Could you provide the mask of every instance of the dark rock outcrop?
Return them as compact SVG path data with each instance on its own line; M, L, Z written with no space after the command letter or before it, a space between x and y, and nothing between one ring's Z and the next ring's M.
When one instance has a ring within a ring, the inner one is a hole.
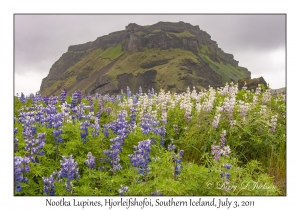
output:
M260 78L255 78L251 79L247 78L239 80L238 83L238 88L241 89L245 86L246 86L248 90L253 90L255 91L259 84L263 84L267 89L268 86L266 82L263 77L258 77Z

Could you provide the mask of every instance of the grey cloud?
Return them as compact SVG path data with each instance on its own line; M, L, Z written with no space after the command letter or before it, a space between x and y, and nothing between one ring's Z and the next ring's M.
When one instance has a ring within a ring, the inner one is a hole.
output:
M267 54L279 48L285 49L285 15L15 15L15 71L20 75L29 69L35 73L47 75L52 65L61 55L67 51L68 46L94 41L98 37L117 31L124 30L129 23L136 23L140 25L150 25L162 21L176 22L181 21L187 22L193 25L199 25L200 29L206 31L218 44L225 52L233 54L238 62L240 57L243 60L250 60L245 67L250 69L258 69L253 66L263 65L257 55Z

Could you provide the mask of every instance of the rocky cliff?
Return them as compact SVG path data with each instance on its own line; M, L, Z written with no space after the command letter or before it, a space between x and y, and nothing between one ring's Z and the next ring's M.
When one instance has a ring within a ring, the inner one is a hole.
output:
M123 31L114 32L96 39L95 41L69 47L67 52L65 53L53 64L47 77L43 79L40 90L42 95L60 94L62 88L66 88L69 93L79 89L86 94L93 94L97 92L102 94L109 93L120 93L121 89L125 90L128 85L134 93L138 90L139 86L146 90L152 88L158 90L161 88L168 90L179 92L186 90L187 86L195 86L198 90L207 88L209 86L217 87L222 86L227 82L236 81L245 78L250 78L251 74L246 68L240 67L232 54L225 53L211 38L209 34L199 28L188 23L180 22L176 23L164 22L160 22L153 25L147 26L141 26L134 23L129 24Z

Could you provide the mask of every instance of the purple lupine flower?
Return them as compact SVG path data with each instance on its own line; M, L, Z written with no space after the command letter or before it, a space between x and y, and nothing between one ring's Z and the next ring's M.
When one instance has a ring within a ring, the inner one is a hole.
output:
M139 88L139 95L142 95L142 89L140 85Z
M158 190L154 191L156 192L151 192L151 196L163 196L163 194Z
M212 145L211 148L212 155L214 156L214 160L217 161L219 161L221 155L220 150L220 146L218 146Z
M33 133L37 130L33 128L32 127L32 126L28 120L25 125L24 123L23 126L23 131L22 133L25 140L27 139L31 139L34 138L34 134Z
M56 145L60 145L58 144L63 143L63 140L61 136L59 135L63 133L62 129L57 129L59 130L53 130L52 132L54 136L54 139L56 143Z
M58 97L57 96L53 96L49 98L49 104L54 105L56 105L58 101Z
M138 104L136 103L138 103L138 99L136 95L134 95L133 99L133 103L131 108L130 109L131 114L130 117L130 123L132 130L136 124L137 108Z
M78 90L77 93L77 104L80 104L82 99L82 94L80 90Z
M71 109L72 108L74 108L77 104L77 92L75 91L72 95Z
M181 170L183 167L181 163L182 162L182 158L184 151L185 150L180 150L178 154L174 155L176 154L173 154L174 168L174 179L176 179L177 175L179 175L181 171Z
M94 112L94 101L91 95L88 95L87 98L89 102L90 108L90 112Z
M88 138L87 135L88 137L88 126L91 124L87 121L84 122L80 124L80 129L84 131L79 133L81 134L80 135L82 140L84 144L87 142Z
M230 178L230 174L226 172L225 175L228 180Z
M58 179L60 179L67 178L66 187L71 193L72 191L72 185L71 180L77 179L80 177L79 174L79 170L77 167L78 165L76 161L75 163L72 155L70 155L69 158L64 157L66 156L61 157L64 159L62 160L60 160L61 169L60 170L58 173Z
M100 109L99 109L95 116L96 116L99 120L101 116L101 112Z
M48 177L42 177L43 183L44 183L44 187L43 192L47 194L46 195L50 196L54 196L55 194L55 184L54 186L55 181L54 177L57 173L58 172L54 172Z
M25 123L21 126L23 126L23 130L22 135L23 133L24 140L26 144L24 150L29 152L29 156L32 162L37 162L37 157L43 155L44 153L43 148L45 144L45 133L41 133L37 135L37 138L33 137L36 135L36 126L35 126L31 124L35 122L35 120L32 116L32 118L26 118L23 122Z
M179 175L181 170L183 167L181 164L177 164L179 165L176 165L175 170L175 174L178 175Z
M41 94L39 93L41 92L36 92L35 99L35 103L37 103L44 100L43 99L43 98Z
M140 125L142 130L142 133L145 134L149 134L151 132L152 126L152 121L151 116L148 112L147 114L145 114Z
M32 101L34 103L35 102L35 98L33 93L30 93L29 97Z
M88 152L87 156L87 160L85 162L88 166L89 169L95 168L96 164L95 161L95 157L91 155L93 154L90 152Z
M103 127L103 132L106 138L108 138L109 132L108 127L109 129L109 124L105 124Z
M164 139L166 132L166 130L164 126L161 126L159 129L159 134L161 137L160 143L162 147L163 145L164 147Z
M131 92L129 87L127 85L127 96L128 98L131 97Z
M221 134L219 135L221 136L220 140L220 144L216 146L217 145L212 145L211 148L212 155L214 156L215 161L219 161L219 160L221 156L222 155L228 157L228 155L229 155L231 151L230 150L230 146L225 146L226 140L225 135L226 137L226 130L223 130Z
M175 145L171 144L168 145L168 150L170 151L174 151L176 147Z
M43 148L46 142L45 135L45 133L39 133L36 139L34 138L29 139L27 138L24 140L26 144L24 150L30 152L29 157L32 162L37 162L38 160L38 156L40 156L44 155L44 153Z
M98 111L99 109L98 113L99 111L99 116L98 116L100 119L100 116L104 109L104 101L102 96L98 101Z
M220 144L222 148L225 146L226 142L226 137L225 139L226 134L226 130L222 130L222 133L220 134L221 138L220 140Z
M124 145L124 140L129 132L130 125L128 123L125 119L126 115L126 113L123 109L118 115L118 119L108 125L104 125L104 129L103 131L106 136L108 136L108 127L112 129L115 134L116 132L117 136L116 137L110 140L111 144L110 146L110 150L104 150L103 152L107 157L112 168L112 172L115 174L116 171L122 169L122 166L118 163L120 162L120 158L119 154L122 150L122 146Z
M129 191L129 187L121 185L121 189L120 187L119 192L120 196L121 196L125 195L123 194Z
M151 88L151 93L153 96L155 92L153 88Z
M227 164L223 165L223 167L229 170L231 168L231 164Z
M132 154L128 155L130 159L132 166L137 168L138 169L138 173L144 175L149 171L148 163L150 162L151 141L151 140L147 139L149 140L140 141L138 144L138 146L134 146L135 152L134 150L134 154Z
M99 136L99 131L100 127L99 123L99 119L100 118L96 117L95 118L94 124L91 124L92 129L93 127L92 133L93 137L98 136Z
M230 177L230 173L225 172L221 172L220 174L220 178L223 178L225 174L226 179L229 179Z
M56 145L60 145L58 144L63 143L63 140L61 136L59 135L63 133L62 129L59 128L63 125L62 124L63 118L61 113L57 114L52 114L52 123L51 121L52 126L51 127L55 129L52 132L54 136L54 139L56 143Z
M182 158L184 151L185 150L180 150L179 153L180 158L182 159Z
M25 156L24 158L23 158L19 156L15 156L14 159L14 178L15 190L16 192L20 192L22 190L22 186L19 184L22 182L28 182L28 178L22 176L26 173L30 171L30 168L28 164L29 164L30 160L29 158Z
M45 120L44 113L44 107L43 107L40 105L37 106L37 111L35 117L35 121L41 124L42 125L44 125Z
M21 93L20 102L22 103L26 103L26 99L22 91Z
M120 157L119 155L120 149L116 148L112 149L111 147L111 150L103 150L103 153L107 156L106 160L109 161L110 164L112 168L111 167L111 171L115 174L115 172L122 169L122 167L119 162L120 161Z
M52 122L55 120L54 117L55 116L57 112L56 110L56 106L55 106L51 104L50 104L45 108L44 109L46 116L44 120L45 123L47 128L53 128L54 123Z
M18 138L14 137L14 149L15 151L18 150ZM14 135L17 134L18 130L18 128L14 128Z
M49 105L49 96L47 95L43 97L43 100L46 105Z
M148 89L148 98L151 98L152 96L152 91L151 93L150 89Z
M107 107L106 112L109 116L111 112L111 107Z
M58 114L54 114L52 117L52 125L51 127L55 129L57 129L62 126L62 119L63 121L62 116L62 114L60 113Z
M61 104L65 103L66 98L67 94L66 88L65 87L62 91L60 98L60 100Z

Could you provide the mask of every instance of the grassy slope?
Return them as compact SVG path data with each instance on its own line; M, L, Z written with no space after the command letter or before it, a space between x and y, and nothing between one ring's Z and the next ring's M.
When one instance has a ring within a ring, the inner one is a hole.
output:
M167 35L171 34L176 36L180 38L189 37L194 37L196 36L192 34L188 31L186 30L183 32L179 33L167 32Z
M60 90L56 91L59 87L66 87L68 91L69 92L73 92L78 89L76 86L77 81L76 77L81 73L82 73L82 69L88 66L92 68L92 70L83 75L87 77L91 75L96 71L104 67L124 53L122 50L121 44L118 45L114 46L103 51L103 49L99 49L93 50L88 55L83 58L78 62L72 66L67 69L66 73L70 73L71 75L63 81L59 80L55 81L45 92L45 94L49 95L54 93L55 95L60 94Z
M157 87L162 88L168 85L177 84L177 87L181 87L185 89L183 86L184 81L178 81L179 77L178 72L184 74L182 70L180 70L181 64L183 59L191 59L195 62L197 62L196 56L192 52L179 49L163 50L156 49L153 49L142 52L134 53L134 54L126 52L110 70L107 74L115 79L119 74L128 73L132 73L135 77L139 73L143 73L151 69L156 70L157 74L156 79ZM148 69L144 69L140 67L141 64L156 61L162 60L165 59L169 60L168 63L162 65L158 65Z
M210 59L208 55L212 50L213 49L210 49L206 46L201 46L201 48L198 52L198 53L202 60L208 63L209 63L209 65L214 71L222 76L223 85L224 84L232 80L236 82L240 79L246 77L245 73L238 67L235 67L230 64L225 64L221 62L221 63L214 62Z
M107 58L111 60L112 61L121 56L124 52L123 50L122 52L122 48L121 44L118 44L118 45L111 47L105 50L100 56L103 58Z

